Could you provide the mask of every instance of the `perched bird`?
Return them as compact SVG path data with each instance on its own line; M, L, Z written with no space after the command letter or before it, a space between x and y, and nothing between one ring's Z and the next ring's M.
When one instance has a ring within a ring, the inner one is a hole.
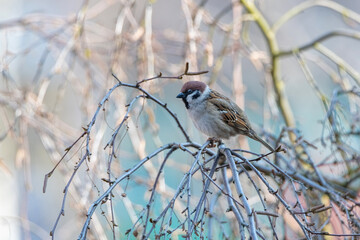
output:
M193 122L198 129L205 134L210 137L218 139L228 139L228 138L239 134L247 136L261 143L271 151L275 151L270 145L260 138L252 128L250 123L247 117L241 108L235 103L228 98L217 92L209 88L205 83L198 81L189 81L184 84L181 90L181 93L177 95L177 98L181 98L183 101Z

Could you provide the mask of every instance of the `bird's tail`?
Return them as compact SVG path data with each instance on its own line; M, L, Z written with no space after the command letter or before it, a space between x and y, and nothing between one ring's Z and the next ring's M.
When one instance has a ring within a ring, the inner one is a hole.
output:
M268 143L263 140L254 132L248 136L255 140L261 143L262 144L271 151L273 152L275 151L273 147L271 147Z

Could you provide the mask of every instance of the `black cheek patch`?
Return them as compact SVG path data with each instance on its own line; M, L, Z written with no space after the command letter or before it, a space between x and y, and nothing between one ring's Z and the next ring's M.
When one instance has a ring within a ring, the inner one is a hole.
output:
M195 93L192 97L193 100L198 98L200 95L199 91L197 91L196 94Z

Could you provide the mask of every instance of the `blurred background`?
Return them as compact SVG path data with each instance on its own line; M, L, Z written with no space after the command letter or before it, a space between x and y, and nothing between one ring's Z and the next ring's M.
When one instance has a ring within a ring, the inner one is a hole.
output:
M103 1L1 0L0 19L0 219L0 239L49 239L63 202L63 191L85 149L84 138L75 144L47 182L46 192L43 193L44 178L89 124L99 104L109 89L117 83L111 72L123 82L133 84L145 78L155 77L160 71L163 76L177 76L183 72L187 61L191 71L210 71L204 75L186 76L182 79L156 79L141 86L162 101L176 114L193 141L201 144L207 139L195 129L189 120L182 102L175 98L184 82L188 80L200 80L233 99L246 111L255 129L270 141L274 142L285 126L298 129L304 139L317 147L310 150L316 162L339 162L351 155L358 159L359 99L345 94L337 96L338 91L349 91L360 84L360 41L360 1L319 1L271 0L244 1L186 0L173 1L161 0L147 1L109 0ZM60 218L55 234L56 239L76 239L84 223L89 205L106 189L107 165L110 149L103 149L127 111L126 105L139 93L133 89L117 88L99 112L91 137L92 156L79 169L72 182L64 205L65 215ZM160 146L170 142L186 142L185 138L170 115L156 104L140 99L134 106L125 127L120 129L116 144L117 158L113 163L112 173L115 178ZM118 185L116 197L126 192L129 196L114 202L115 206L118 239L125 237L124 232L131 227L149 197L147 181L161 163L163 156L159 156L136 175L132 180ZM334 179L352 179L350 185L356 192L359 185L358 168L343 163L323 170ZM168 188L175 188L184 173L182 169L193 161L179 156L170 162L167 170ZM88 238L97 239L101 236L111 237L109 218L100 211L110 213L109 206L103 205L92 221L96 233ZM240 138L229 141L230 146L261 151L259 143ZM339 109L333 123L325 123L331 107ZM248 12L254 4L266 21L258 23L255 12ZM286 141L295 143L290 134ZM340 133L345 135L339 140L336 136Z

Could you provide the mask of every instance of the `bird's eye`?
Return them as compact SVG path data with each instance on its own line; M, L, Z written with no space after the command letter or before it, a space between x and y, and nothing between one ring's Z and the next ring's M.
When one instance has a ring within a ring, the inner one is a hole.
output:
M190 94L194 91L192 89L188 89L186 92L188 96Z

